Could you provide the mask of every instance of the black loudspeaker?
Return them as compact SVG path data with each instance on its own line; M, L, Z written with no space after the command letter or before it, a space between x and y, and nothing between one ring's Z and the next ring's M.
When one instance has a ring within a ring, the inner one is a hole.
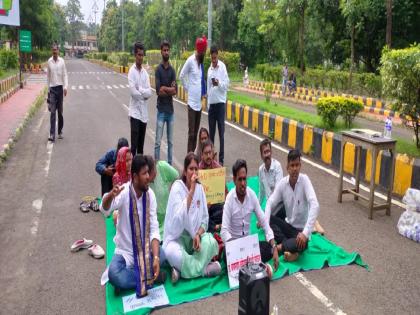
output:
M238 315L269 315L270 289L270 281L266 271L266 266L262 263L258 264L248 264L241 268L239 272L239 304Z

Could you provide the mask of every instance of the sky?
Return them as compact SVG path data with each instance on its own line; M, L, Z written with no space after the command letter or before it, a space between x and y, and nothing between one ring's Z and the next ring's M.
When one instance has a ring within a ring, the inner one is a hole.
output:
M92 12L92 8L94 4L95 0L79 0L79 1L81 5L81 11L84 16L84 21L87 22L90 15L91 15L92 19L92 23L94 20L94 15ZM97 5L98 9L98 12L96 16L96 22L99 24L101 20L102 14L102 12L104 8L104 0L96 0ZM54 1L62 5L66 5L68 1L69 0L56 0Z

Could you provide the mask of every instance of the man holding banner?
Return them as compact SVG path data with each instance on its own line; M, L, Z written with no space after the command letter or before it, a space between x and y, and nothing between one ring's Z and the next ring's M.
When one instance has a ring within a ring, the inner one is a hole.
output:
M230 191L227 196L223 211L223 215L221 231L221 236L225 244L229 241L240 238L249 234L250 226L250 222L252 211L256 214L259 223L265 231L266 242L260 242L261 259L264 263L273 258L274 265L274 269L277 270L279 262L278 250L274 239L274 235L268 221L265 217L260 205L257 197L254 191L247 187L247 165L245 160L238 159L233 166L232 169L235 188Z
M223 202L212 203L210 199L211 198L207 198L207 202L209 217L208 232L212 233L220 231L222 221L224 202L225 197L227 193L225 182L225 172L223 172L224 186ZM202 145L201 160L199 164L200 173L205 170L222 169L222 167L214 158L214 146L210 139L208 140ZM221 188L220 185L211 185L214 186L218 186L220 187L208 187L207 192L209 188L221 190L223 193L223 188ZM202 180L203 185L206 186L206 182ZM202 176L200 177L204 178L207 176Z

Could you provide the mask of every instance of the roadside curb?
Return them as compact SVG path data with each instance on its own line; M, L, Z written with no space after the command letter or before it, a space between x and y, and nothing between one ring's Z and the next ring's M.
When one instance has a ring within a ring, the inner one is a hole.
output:
M45 86L39 94L28 110L23 120L19 125L14 131L6 144L0 144L2 146L0 150L0 168L2 166L9 156L14 146L21 136L23 131L30 121L32 117L33 117L44 102L47 90Z

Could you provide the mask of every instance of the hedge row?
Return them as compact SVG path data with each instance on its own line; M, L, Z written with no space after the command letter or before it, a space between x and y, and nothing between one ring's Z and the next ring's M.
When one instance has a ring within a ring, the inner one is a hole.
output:
M333 91L371 96L380 98L382 95L382 86L381 77L372 73L353 73L352 84L351 89L349 85L349 72L347 71L316 69L307 69L302 77L298 68L293 67L289 67L289 74L294 71L297 76L297 85L318 89L327 89ZM258 64L255 69L258 74L265 80L274 82L281 83L282 79L282 72L283 66L272 66L269 64Z

